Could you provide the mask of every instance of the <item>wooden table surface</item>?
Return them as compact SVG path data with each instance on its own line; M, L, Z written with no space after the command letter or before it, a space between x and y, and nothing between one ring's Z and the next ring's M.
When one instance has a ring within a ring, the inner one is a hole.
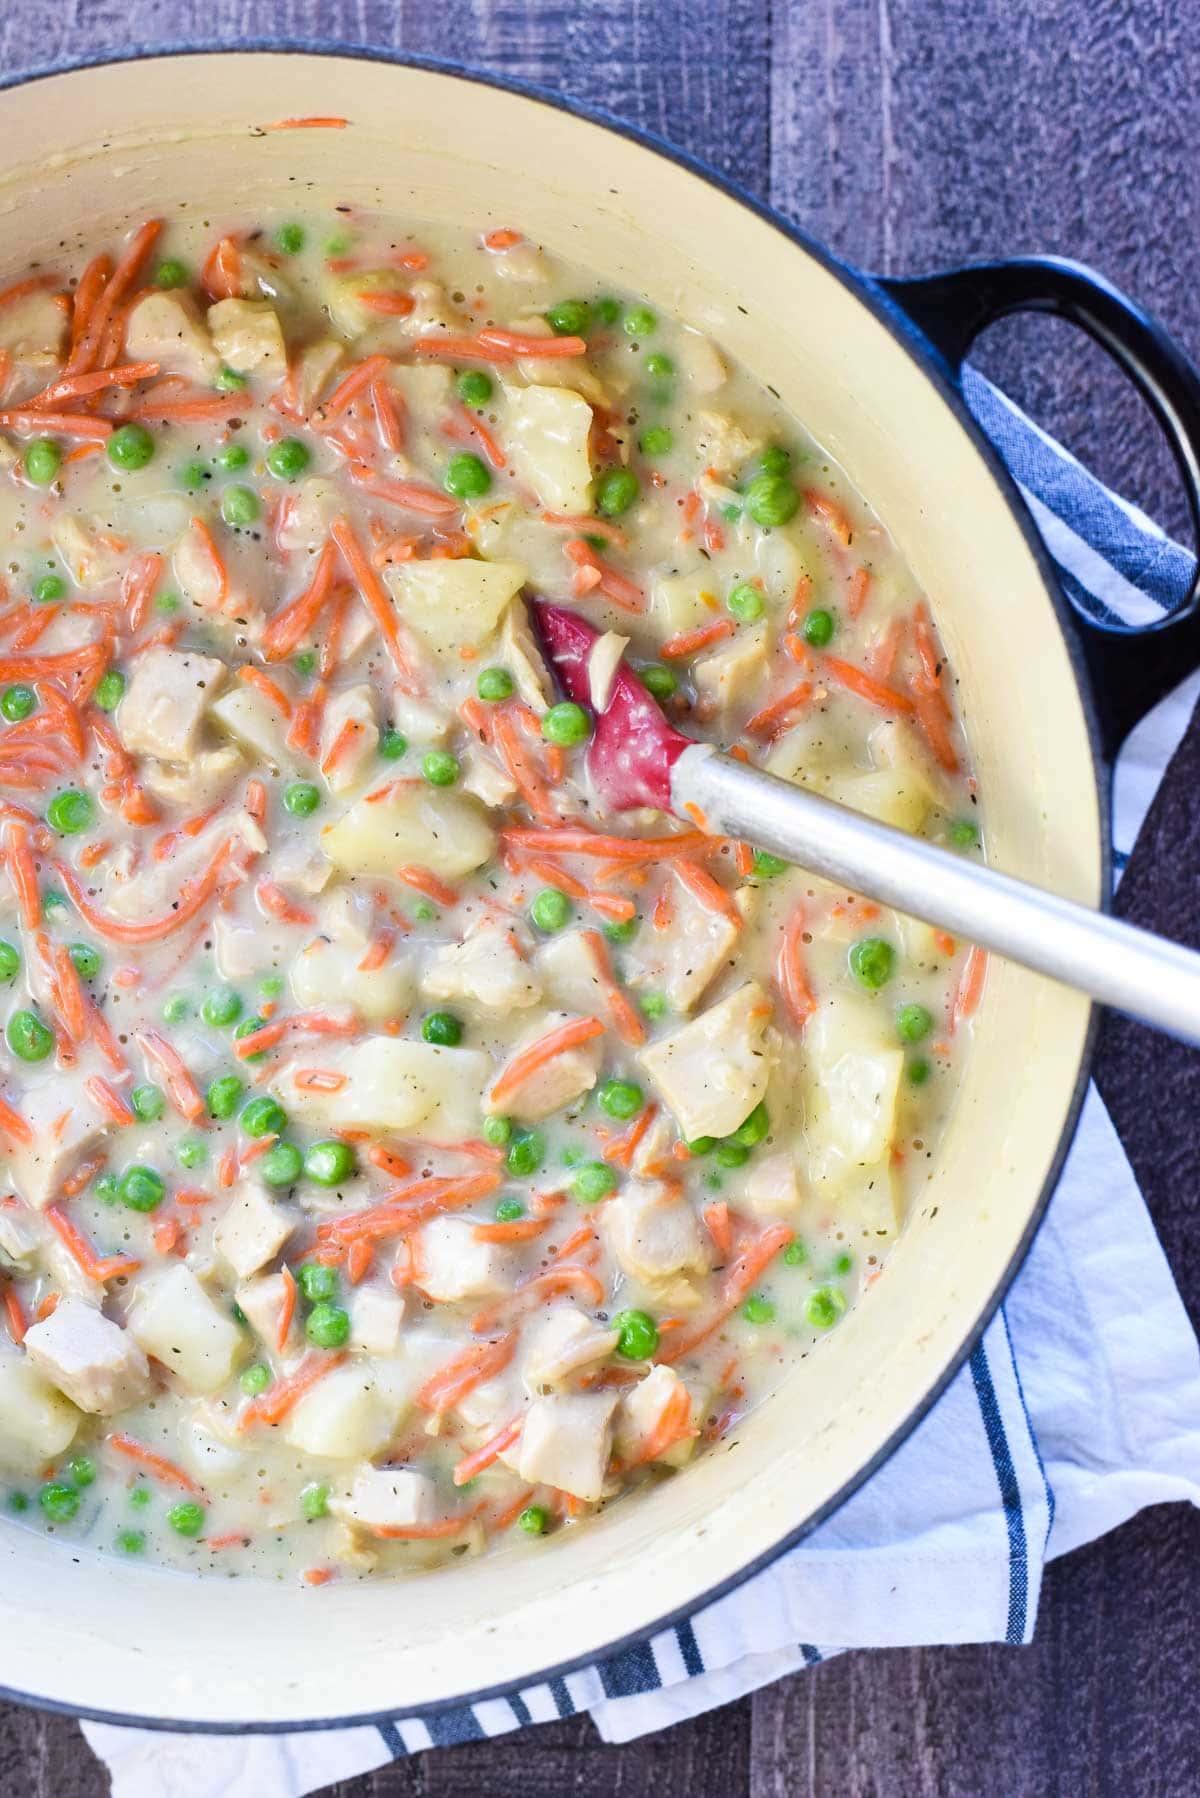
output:
M1192 0L607 0L400 0L277 0L271 9L243 0L10 0L0 12L0 67L10 72L66 57L197 39L232 44L267 33L442 54L543 83L645 125L712 162L864 268L909 273L979 256L1042 250L1090 259L1160 314L1194 355L1200 354L1200 207L1195 176L1200 128L1200 13ZM1194 1794L1200 1787L1200 1517L1178 1506L1149 1513L1049 1570L1034 1646L852 1653L694 1722L624 1748L606 1748L580 1718L477 1746L434 1752L331 1789L340 1798L678 1798L803 1798L830 1793L1016 1798L1026 1794ZM1067 327L1041 320L997 328L977 359L1046 425L1173 529L1185 516L1171 466L1141 405ZM1195 1173L1200 1057L1121 1021L1108 1021L1097 1069L1195 1322L1200 1303L1200 1186ZM1120 892L1120 912L1200 947L1195 891L1200 877L1200 725L1193 724L1153 810ZM72 1722L0 1706L0 1794L96 1798L108 1784Z

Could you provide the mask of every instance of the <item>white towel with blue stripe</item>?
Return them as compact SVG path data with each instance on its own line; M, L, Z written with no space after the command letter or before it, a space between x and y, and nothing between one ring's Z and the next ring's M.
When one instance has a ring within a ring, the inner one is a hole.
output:
M1175 1499L1200 1503L1200 1352L1120 1141L1093 1087L1059 1184L1021 1274L967 1364L908 1440L854 1497L807 1539L732 1593L650 1640L586 1669L498 1699L420 1719L401 1714L379 1725L324 1733L230 1737L165 1735L85 1723L88 1740L110 1767L115 1798L296 1798L401 1756L587 1710L606 1741L624 1741L690 1717L849 1648L1030 1640L1046 1562L1114 1528L1145 1506ZM1074 602L1101 617L1143 624L1179 602L1190 580L1192 558L1138 511L1112 495L983 380L967 372L967 398L1016 478ZM1200 692L1200 670L1142 721L1121 752L1113 789L1114 863L1119 875Z

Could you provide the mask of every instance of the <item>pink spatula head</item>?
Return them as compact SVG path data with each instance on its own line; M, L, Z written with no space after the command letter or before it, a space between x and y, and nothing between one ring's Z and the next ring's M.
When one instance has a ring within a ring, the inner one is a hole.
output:
M587 753L587 768L598 797L614 812L649 806L669 812L672 808L670 769L680 756L693 742L669 725L658 705L633 671L622 661L612 683L607 707L596 715L595 729ZM576 612L542 601L534 601L532 611L547 658L567 698L592 710L587 661L600 634Z

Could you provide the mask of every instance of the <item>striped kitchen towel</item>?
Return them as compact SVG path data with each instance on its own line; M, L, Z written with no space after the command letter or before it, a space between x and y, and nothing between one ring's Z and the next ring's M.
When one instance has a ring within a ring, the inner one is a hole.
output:
M423 1718L401 1713L374 1726L322 1733L224 1737L151 1734L85 1723L88 1739L112 1770L114 1798L291 1798L405 1755L587 1710L606 1741L623 1741L701 1712L849 1648L1031 1639L1045 1562L1114 1528L1144 1506L1178 1498L1200 1504L1200 1353L1115 1129L1093 1087L1054 1198L1021 1274L966 1366L902 1447L839 1512L765 1571L679 1625L588 1668L509 1696ZM1193 561L1147 518L1106 490L981 378L967 372L967 398L1016 478L1072 599L1093 613L1137 624L1158 617L1185 594ZM1124 747L1114 774L1114 865L1123 868L1167 763L1182 737L1200 689L1198 671L1141 724Z

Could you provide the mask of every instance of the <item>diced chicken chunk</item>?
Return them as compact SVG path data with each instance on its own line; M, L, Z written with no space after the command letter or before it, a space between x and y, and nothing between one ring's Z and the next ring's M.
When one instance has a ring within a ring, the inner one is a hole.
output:
M527 1327L523 1338L524 1378L529 1393L535 1394L543 1388L561 1383L579 1369L605 1359L613 1352L619 1339L619 1332L602 1327L571 1304L561 1304L534 1318Z
M261 1275L239 1286L236 1291L236 1300L251 1327L263 1343L273 1352L279 1352L278 1338L280 1321L287 1298L287 1283L281 1271L271 1274ZM286 1353L298 1345L300 1334L298 1319L294 1313L288 1337L282 1352Z
M157 292L151 291L138 301L130 312L126 329L125 354L129 362L156 361L164 373L181 375L201 385L210 385L220 368L220 359L190 296L177 291Z
M322 1120L331 1127L404 1132L420 1126L422 1134L437 1142L454 1143L476 1134L484 1084L490 1071L490 1059L485 1052L461 1048L446 1048L380 1034L338 1051L321 1051L321 1067L346 1074L346 1085L335 1093L319 1093L295 1086L291 1071L284 1071L279 1080L280 1096L288 1109L311 1120Z
M19 1109L33 1128L33 1140L28 1144L12 1143L7 1156L11 1177L25 1203L40 1212L62 1195L62 1186L86 1156L100 1144L111 1124L87 1093L80 1073L63 1071L51 1083L28 1090L19 1101Z
M214 1391L230 1378L240 1346L240 1331L224 1309L219 1309L189 1267L180 1264L139 1284L126 1328L142 1349L173 1372L188 1392L203 1395Z
M612 1421L617 1402L616 1393L599 1392L584 1394L554 1394L536 1399L527 1410L516 1460L518 1477L533 1484L545 1483L588 1503L601 1498L612 1444Z
M604 1016L605 995L595 959L589 951L582 930L571 930L553 936L538 949L535 960L537 969L548 995L570 1011L592 1016Z
M430 1297L440 1302L499 1295L510 1288L516 1263L512 1250L500 1244L479 1241L474 1234L474 1226L470 1221L456 1217L439 1217L425 1225L414 1243L414 1268L418 1284Z
M687 1013L699 1001L707 987L731 958L739 933L731 918L704 905L683 881L671 874L669 884L674 910L669 930L644 934L638 945L637 980L663 992L676 1012Z
M711 622L719 616L721 603L715 576L707 564L691 572L654 576L651 583L651 622L662 640Z
M613 631L607 631L596 640L589 655L587 663L590 704L598 714L607 709L614 681L630 638Z
M25 1206L11 1204L0 1207L0 1267L10 1271L25 1273L32 1269L37 1253L45 1238L46 1226Z
M427 1475L407 1467L383 1468L365 1466L357 1471L347 1495L332 1499L330 1509L348 1521L373 1530L419 1526L433 1522L440 1514L437 1486Z
M310 412L344 361L346 353L344 345L332 338L324 338L306 346L299 357L296 373L296 391L300 410L305 416Z
M757 981L749 981L679 1030L642 1050L639 1059L674 1115L685 1139L728 1135L735 1131L765 1094L775 1052L770 999Z
M232 745L193 754L184 766L172 765L149 758L141 769L141 780L153 795L170 803L205 809L217 801L229 788L243 765L241 753Z
M746 1206L754 1215L764 1218L787 1217L796 1210L801 1197L799 1173L794 1155L786 1151L756 1158L747 1169L741 1188L742 1198Z
M277 535L281 547L288 550L315 552L323 545L331 524L344 506L341 492L334 482L324 476L309 476L291 493L281 512ZM302 590L311 574L305 571L298 584L297 591Z
M411 999L414 985L412 966L405 956L391 951L381 965L367 969L361 966L365 952L317 937L303 949L291 966L291 986L298 1003L305 1009L316 1009L330 1004L343 1003L352 1006L367 1022L378 1022L403 1015Z
M217 658L157 646L136 657L132 678L117 712L117 726L125 747L132 753L149 755L166 762L183 763L192 758L203 719L225 676L225 665Z
M271 1198L260 1184L252 1180L243 1180L233 1191L227 1208L213 1230L213 1246L240 1279L248 1279L276 1255L292 1233L294 1221L288 1212Z
M499 639L500 659L512 674L521 700L540 716L548 709L554 698L553 682L534 639L526 606L522 600L514 599L504 616Z
M328 702L322 726L319 759L321 771L331 792L338 794L351 790L362 778L365 769L373 763L379 739L375 705L375 689L363 682L335 693Z
M279 1431L286 1443L304 1453L321 1458L355 1460L372 1456L387 1444L396 1423L396 1408L377 1387L370 1370L361 1363L349 1363L328 1373L299 1400Z
M488 921L469 934L462 943L437 946L420 981L422 996L441 1001L468 1000L488 1010L504 1012L526 1009L541 1000L541 983L513 941L512 932Z
M762 436L750 436L727 415L701 410L697 416L697 453L704 464L715 469L720 474L733 474L764 447Z
M758 692L767 663L767 628L766 623L738 630L732 639L716 653L700 659L692 666L692 677L699 694L726 714L746 704Z
M601 1223L608 1246L624 1272L644 1284L656 1285L679 1274L704 1273L709 1269L710 1258L706 1240L691 1204L671 1187L649 1182L631 1182L604 1206Z
M28 1475L37 1475L69 1446L80 1422L80 1413L66 1397L36 1369L27 1356L5 1351L0 1354L0 1466Z
M498 279L515 283L534 284L546 281L550 278L550 264L541 251L527 240L523 238L502 251L494 253L490 267Z
M122 558L105 533L96 528L86 530L76 513L59 511L51 527L52 540L59 557L77 585L85 589L100 587L112 580L121 572Z
M279 377L286 373L287 355L283 334L276 311L268 302L226 298L209 308L207 322L215 349L225 365L241 373L261 372L265 375Z
M672 1368L660 1364L635 1386L622 1395L616 1417L615 1434L618 1454L628 1463L639 1464L648 1460L679 1466L691 1457L696 1445L699 1406L687 1386Z
M81 1298L71 1295L62 1299L51 1316L31 1327L25 1336L25 1349L31 1364L81 1410L92 1414L111 1415L141 1401L149 1392L151 1384L147 1358L133 1337Z
M471 745L460 755L461 783L463 790L478 799L489 809L497 809L510 803L516 796L518 789L508 772L489 754Z
M487 1108L510 1116L520 1123L533 1124L563 1108L592 1088L597 1080L603 1052L601 1036L553 1055L524 1076L512 1092L505 1091L503 1102L498 1102L489 1094ZM546 1013L518 1040L496 1083L501 1084L527 1049L572 1019L565 1011Z
M230 981L242 980L268 969L273 970L286 963L294 951L296 936L295 928L280 924L246 924L218 912L212 921L218 969L223 979Z
M356 1287L350 1295L348 1307L351 1321L349 1344L350 1349L373 1355L390 1355L396 1351L405 1312L405 1299L391 1287L367 1284Z
M697 394L709 394L719 389L727 379L726 365L710 338L692 329L684 329L677 341L677 352L680 365L688 379L691 391Z

